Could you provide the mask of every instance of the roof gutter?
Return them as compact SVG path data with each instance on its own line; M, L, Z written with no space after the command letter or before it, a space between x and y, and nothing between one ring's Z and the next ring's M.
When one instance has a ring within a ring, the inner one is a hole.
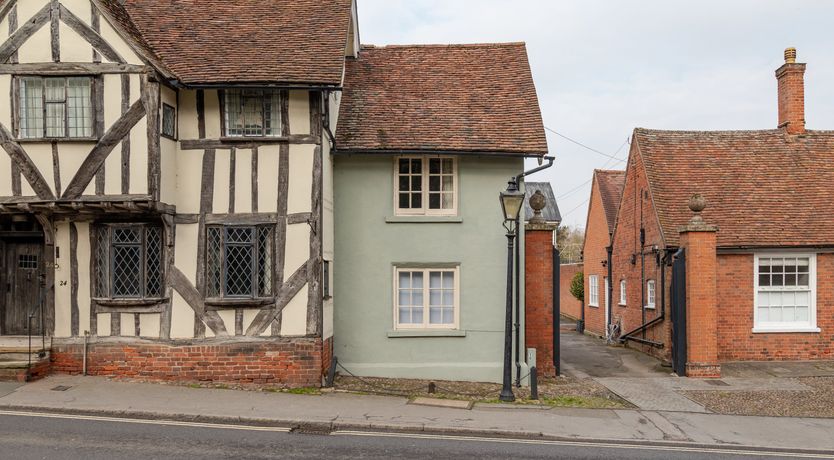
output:
M515 158L519 157L530 158L542 158L543 154L503 152L497 151L493 152L487 151L468 151L446 150L422 149L336 149L333 153L337 155L435 155L466 156L508 157ZM530 172L517 176L519 178L532 172ZM537 168L534 172L545 168ZM550 163L547 167L552 166L552 159ZM552 157L543 157L547 159Z
M173 87L181 89L212 89L243 88L260 89L264 88L277 89L297 90L320 91L343 91L343 87L339 85L294 84L290 83L261 82L245 83L237 83L233 82L223 83L213 83L187 84L183 83L178 79L170 79L166 82Z

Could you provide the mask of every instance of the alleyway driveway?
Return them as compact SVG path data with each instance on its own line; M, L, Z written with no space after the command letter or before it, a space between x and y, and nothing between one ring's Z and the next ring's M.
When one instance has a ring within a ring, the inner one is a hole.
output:
M565 373L581 379L592 379L640 409L682 412L710 412L705 406L686 396L700 392L747 393L753 392L808 391L813 390L800 381L797 377L825 377L834 376L834 362L749 363L730 363L722 365L722 379L692 379L675 375L669 367L664 367L660 361L640 352L620 346L607 346L604 340L580 334L563 328L561 335L562 368Z

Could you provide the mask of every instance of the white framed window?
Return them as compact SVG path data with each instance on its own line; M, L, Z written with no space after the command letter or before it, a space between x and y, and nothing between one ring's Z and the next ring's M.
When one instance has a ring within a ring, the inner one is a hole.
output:
M756 254L754 258L754 325L753 332L819 332L816 322L816 256L812 254Z
M395 182L394 205L397 215L457 215L457 159L453 157L422 155L397 157L395 164Z
M588 284L589 292L589 297L588 295L589 302L589 306L594 307L599 307L599 292L598 279L598 275L590 275Z
M626 306L627 295L626 286L626 281L627 280L623 279L620 282L620 286L619 305L622 306Z
M648 280L646 284L646 304L645 308L650 309L656 309L656 284L655 280Z
M394 306L394 329L457 329L459 324L459 268L417 268L397 267L395 271L394 288L395 299Z

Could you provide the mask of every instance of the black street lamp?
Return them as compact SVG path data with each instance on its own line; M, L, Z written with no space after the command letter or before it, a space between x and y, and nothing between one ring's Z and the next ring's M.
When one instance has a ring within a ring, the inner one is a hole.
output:
M500 193L500 200L504 217L504 226L507 231L508 250L505 326L503 374L503 386L499 397L500 401L510 402L514 401L515 397L512 391L511 360L512 348L512 325L513 315L512 311L513 293L513 255L514 241L518 225L518 218L525 197L524 193L519 191L517 182L514 178L509 181L506 191Z

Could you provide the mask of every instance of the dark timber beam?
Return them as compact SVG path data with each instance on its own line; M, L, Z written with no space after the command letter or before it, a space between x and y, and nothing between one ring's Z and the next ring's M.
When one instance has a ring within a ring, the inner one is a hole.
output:
M6 3L1 6L0 7L0 22L2 22L16 4L16 0L8 0Z
M0 63L6 62L19 48L27 40L43 26L50 21L50 17L51 3L47 3L44 7L33 16L30 20L25 23L0 46Z
M251 337L260 336L279 314L307 283L308 275L309 261L297 269L293 275L282 285L276 299L275 309L264 309L259 312L247 329L246 335Z
M20 144L13 139L12 135L4 125L0 124L0 145L11 157L14 163L30 184L38 197L44 200L54 200L55 196L44 178Z
M112 62L125 63L125 61L106 41L103 37L65 7L60 4L60 18L63 22L89 42L103 57Z
M179 293L195 312L195 319L201 321L213 331L217 337L229 336L222 319L216 311L207 310L205 304L201 295L198 291L189 281L183 273L177 267L171 267L170 271L169 280L173 289Z
M142 73L146 71L147 67L139 65L116 63L83 63L52 62L48 63L32 63L10 64L0 64L0 74L23 75L52 76L94 75L109 74L119 74Z
M133 104L130 109L111 126L88 155L66 189L61 198L65 199L75 199L81 196L95 174L115 147L145 114L145 108L141 100Z

